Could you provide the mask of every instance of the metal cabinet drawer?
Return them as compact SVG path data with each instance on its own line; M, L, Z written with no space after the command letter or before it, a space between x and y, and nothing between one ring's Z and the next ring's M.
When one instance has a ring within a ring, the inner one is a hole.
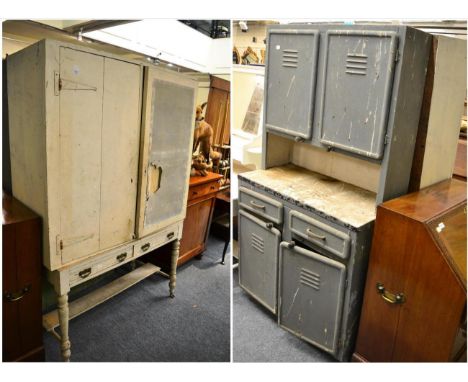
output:
M149 252L173 240L179 236L179 223L166 228L152 235L150 235L140 240L134 245L135 258Z
M283 241L280 245L278 296L279 294L278 317L279 325L297 336L333 354L337 353L339 345L340 330L345 289L346 267L341 263L295 245L295 247Z
M127 246L118 248L107 253L105 253L92 259L71 268L69 272L69 278L70 286L72 287L81 283L88 279L90 279L111 269L133 257L133 248L131 244Z
M277 269L279 244L281 239L281 235L280 231L273 227L273 223L267 223L240 209L239 214L239 283L242 288L268 309L276 314L277 300Z
M332 254L344 259L345 259L349 256L350 248L350 237L349 235L334 228L308 216L296 211L291 211L289 215L289 227L292 233L326 250Z
M244 187L239 187L239 206L247 210L255 213L277 224L281 224L283 220L283 207L282 203L256 192L248 189Z

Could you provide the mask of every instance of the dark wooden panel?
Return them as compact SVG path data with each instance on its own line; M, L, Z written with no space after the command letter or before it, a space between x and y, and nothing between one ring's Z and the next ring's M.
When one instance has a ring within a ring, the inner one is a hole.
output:
M3 361L35 361L44 360L44 354L42 342L41 277L42 264L41 259L41 222L38 216L18 201L9 196L3 194L3 223L2 227L3 241L2 249L3 281ZM28 291L16 301L11 301L6 296L6 292L20 296L25 287L28 287Z

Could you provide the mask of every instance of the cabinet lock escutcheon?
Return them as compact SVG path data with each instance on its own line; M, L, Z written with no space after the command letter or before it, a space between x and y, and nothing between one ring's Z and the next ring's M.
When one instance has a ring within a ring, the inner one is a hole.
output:
M92 269L91 267L89 268L87 268L83 270L78 273L79 277L83 278L83 279L88 277L91 273Z
M399 293L395 294L387 291L384 286L383 284L378 282L376 285L378 295L379 294L380 294L383 300L391 304L403 304L406 300L406 298L403 293Z

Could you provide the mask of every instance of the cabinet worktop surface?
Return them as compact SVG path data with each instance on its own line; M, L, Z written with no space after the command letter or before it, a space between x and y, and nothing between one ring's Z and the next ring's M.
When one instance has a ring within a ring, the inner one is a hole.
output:
M253 183L276 195L280 194L282 198L305 206L332 217L348 225L358 228L374 220L376 216L376 194L360 188L288 163L288 165L270 168L266 170L260 170L239 174L240 178L248 182Z

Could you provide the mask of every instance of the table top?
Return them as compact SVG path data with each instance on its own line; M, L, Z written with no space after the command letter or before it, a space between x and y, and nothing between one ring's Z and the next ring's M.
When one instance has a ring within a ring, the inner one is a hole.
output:
M284 199L303 206L342 222L346 225L358 228L376 219L376 194L352 185L294 165L288 165L276 167L239 174L239 178L262 187L266 191L278 196L278 193Z

